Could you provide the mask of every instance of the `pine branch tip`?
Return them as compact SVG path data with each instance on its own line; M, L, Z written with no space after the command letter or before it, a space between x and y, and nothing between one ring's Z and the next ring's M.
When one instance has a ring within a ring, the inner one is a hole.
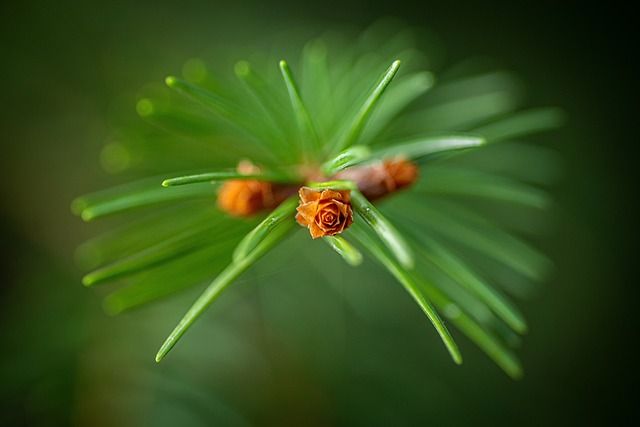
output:
M444 343L446 351L456 365L464 364L461 352L438 313L449 296L436 293L434 306L429 300L431 283L425 291L415 284L421 277L423 255L420 246L409 245L401 233L358 192L358 187L353 181L337 179L337 171L369 162L397 158L412 160L459 149L480 148L506 138L511 122L523 133L558 127L568 119L565 111L559 108L534 109L524 117L518 116L507 122L489 120L478 127L433 138L429 133L388 145L375 145L374 136L407 105L420 94L429 91L438 79L432 71L408 72L398 80L397 73L402 63L401 59L394 60L361 97L365 99L361 108L345 111L354 117L344 117L344 124L329 132L323 130L331 118L330 113L307 108L305 102L324 98L306 87L309 81L332 81L333 75L328 71L327 48L320 38L305 44L306 62L294 61L292 69L285 59L277 60L280 70L274 70L276 77L283 77L298 128L280 126L280 122L293 122L292 118L276 116L255 122L255 133L251 122L255 111L235 101L231 96L210 91L195 84L198 79L186 71L164 77L164 84L174 92L186 95L219 113L233 125L246 126L247 133L252 137L264 128L265 141L291 140L291 147L282 147L283 154L293 150L285 160L302 158L304 162L321 166L325 176L333 181L304 183L314 189L352 190L353 212L361 216L365 226L353 231L364 234L362 240L354 234L357 246L353 247L340 236L324 239L351 266L361 265L364 259L358 249L372 253L406 289L426 314ZM86 222L131 209L171 201L211 195L216 189L206 184L193 186L193 192L182 192L193 183L223 183L227 180L264 180L270 183L300 185L307 177L298 177L292 163L291 169L270 168L250 175L227 169L215 170L209 173L152 180L141 190L90 195L70 201L70 211ZM156 353L155 360L158 364L170 352L182 335L220 293L280 239L282 234L269 234L281 218L272 212L265 222L261 222L243 238L231 253L232 261L197 300ZM507 338L515 337L506 344L483 335L474 319L460 321L470 332L464 334L481 341L479 345L511 379L520 381L524 374L520 364L511 353L511 343L529 331L529 325L520 313L499 301L491 308L509 329ZM239 60L232 64L237 83L244 83L255 96L256 108L271 109L270 81L248 60ZM193 125L193 131L199 133L199 116L191 120L187 113L175 112L156 99L140 98L135 104L136 113L146 121L165 120L172 126ZM117 315L141 303L125 294L113 293L102 300L102 308L107 314ZM535 257L529 264L523 250L522 262L515 258L513 264L540 282L550 275L553 267ZM94 270L80 278L84 288L99 285L122 273L116 268L86 265ZM492 197L548 209L552 201L536 193L511 196L507 189ZM292 223L292 211L281 221L288 226ZM444 314L458 327L457 316ZM197 58L189 60L199 67L204 67ZM383 70L390 56L378 65ZM387 90L395 76L398 83ZM293 77L299 72L300 87ZM384 118L382 126L374 121ZM273 155L276 159L281 154L278 150ZM178 187L172 190L159 190L163 188ZM370 239L374 249L366 244ZM129 157L133 154L123 151Z

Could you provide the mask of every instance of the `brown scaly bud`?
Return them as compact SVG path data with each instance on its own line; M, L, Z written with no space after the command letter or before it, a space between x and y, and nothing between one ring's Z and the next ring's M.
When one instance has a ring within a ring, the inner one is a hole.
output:
M228 180L221 187L218 194L218 205L220 209L234 216L243 217L250 216L261 210L274 205L274 200L271 183L255 180Z
M242 217L249 217L263 210L275 208L286 199L297 192L298 186L275 184L265 181L250 179L243 180L238 179L225 181L221 186L218 193L218 207L225 212L233 216ZM257 174L261 169L247 160L244 160L239 163L237 169L240 174L247 175Z
M350 200L350 190L317 190L306 187L302 187L299 191L300 199L300 204L297 208L296 220L302 226L308 227L312 238L316 238L326 236L332 236L341 233L353 223L353 215Z
M263 209L277 206L274 194L273 186L270 182L249 179L247 180L229 180L223 183L218 192L218 205L220 209L234 216L245 217L252 215ZM249 161L244 160L239 163L237 169L240 174L249 175L259 173L260 169Z
M417 180L419 173L417 165L415 163L402 159L387 159L381 162L348 168L335 174L331 179L340 180L349 180L353 181L362 194L371 202L388 194L410 186Z

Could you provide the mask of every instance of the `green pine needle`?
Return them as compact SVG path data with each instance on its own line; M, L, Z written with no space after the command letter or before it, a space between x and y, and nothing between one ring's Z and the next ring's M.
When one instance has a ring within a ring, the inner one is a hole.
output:
M452 278L462 285L466 287L507 323L511 327L519 333L526 333L528 329L526 321L520 311L509 301L495 289L490 285L476 272L462 260L441 244L436 239L431 236L424 236L421 242L424 248L423 254Z
M513 203L539 209L546 209L550 207L551 203L550 197L544 191L508 178L464 168L439 167L434 165L423 173L423 180L416 186L416 190L428 194L440 194L462 196L473 198L480 198Z
M391 257L387 255L383 248L362 229L355 225L353 233L357 239L402 285L427 316L435 328L446 347L453 360L457 364L462 364L462 356L456 344L437 312L413 278L410 273L399 264Z
M87 286L91 286L99 284L146 269L162 262L179 256L184 253L193 251L209 243L212 237L220 238L221 234L217 224L204 224L204 226L196 226L185 232L177 234L157 244L89 273L83 277L83 284Z
M281 183L299 183L300 180L280 173L270 172L265 172L254 174L243 174L234 170L227 170L223 171L211 172L201 174L189 175L166 179L162 182L162 186L167 187L172 187L205 182L213 182L229 180L260 180Z
M437 234L464 247L470 248L483 255L495 259L522 275L536 281L541 281L552 271L552 265L549 259L523 241L482 218L458 207L454 204L431 200L431 203L418 205L412 202L409 209L429 218L429 222L425 223L425 227ZM393 206L389 208L397 215L411 222L404 210Z
M127 280L131 283L114 291L106 297L103 304L106 311L111 314L118 314L141 305L170 295L188 287L199 283L208 282L225 268L228 262L229 254L237 244L242 235L248 231L245 223L239 227L231 228L227 234L221 233L212 237L209 244L176 257L167 259L151 268L140 271L131 276L127 276ZM224 224L228 226L233 224Z
M412 251L404 238L388 220L357 190L352 190L351 197L354 208L361 218L366 222L393 254L403 268L409 269L413 268L414 262Z
M304 160L308 160L311 153L318 153L320 148L318 135L312 119L302 99L298 86L286 61L283 60L279 62L281 72L285 82L288 91L300 132L300 150Z
M221 116L232 122L244 125L247 112L240 106L214 93L208 91L198 86L173 76L169 76L164 80L167 86L189 97L205 106L209 107Z
M203 313L220 295L224 289L228 286L285 237L289 231L293 228L294 224L290 222L284 222L271 233L256 247L244 257L232 261L215 279L200 296L183 317L160 348L155 358L156 362L160 362L184 334Z
M265 127L264 132L265 140L274 142L269 144L269 148L277 153L279 159L286 159L286 163L299 161L296 155L299 146L298 140L290 130L289 124L290 120L287 109L281 107L286 99L246 61L238 61L234 68L235 75L243 84L257 108L256 116L264 118Z
M353 144L356 143L364 127L372 113L374 108L380 99L385 90L389 85L397 72L400 65L400 60L395 60L382 76L374 88L370 93L362 106L348 125L344 134L338 141L333 151L341 151Z
M540 108L538 109L521 112L514 115L480 127L475 128L473 131L485 136L489 142L494 143L511 139L517 138L544 131L558 128L565 122L565 116L564 112L557 108Z
M180 188L163 188L157 180L153 186L148 184L141 188L130 189L126 187L120 192L113 192L86 196L76 199L72 204L72 211L80 216L83 220L88 221L134 209L204 197L212 197L215 193L215 188L209 184L203 184Z
M363 140L373 139L392 123L395 118L410 104L431 89L435 83L435 78L431 73L425 72L418 72L395 81L393 85L390 85L385 93L385 97L384 102L380 102L379 106L363 131Z
M321 168L325 175L326 176L331 176L336 173L347 168L369 160L371 156L371 152L369 148L365 146L358 145L350 147L323 164Z
M262 222L246 235L233 252L233 261L239 262L249 256L266 238L270 232L282 223L293 218L295 210L299 203L298 197L294 196L285 201L272 211Z
M485 144L485 139L479 136L451 135L445 135L410 139L412 140L403 141L388 147L376 150L372 153L372 157L382 159L386 158L401 157L412 160L417 160L430 155L456 150L479 147Z

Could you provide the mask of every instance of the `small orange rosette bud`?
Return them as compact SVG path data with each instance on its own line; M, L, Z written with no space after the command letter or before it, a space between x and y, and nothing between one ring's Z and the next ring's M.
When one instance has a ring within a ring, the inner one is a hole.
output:
M307 187L303 187L299 189L300 204L297 208L296 220L302 226L307 226L313 239L325 236L332 236L341 233L353 223L353 215L350 200L350 190L317 190Z

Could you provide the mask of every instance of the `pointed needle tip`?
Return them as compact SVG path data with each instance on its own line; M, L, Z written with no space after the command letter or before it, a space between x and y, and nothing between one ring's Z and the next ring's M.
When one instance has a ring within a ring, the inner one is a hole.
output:
M75 215L81 215L82 211L87 207L87 203L81 198L76 198L71 202L70 206L71 212Z
M86 222L89 222L93 220L94 218L93 214L90 212L86 210L83 210L80 215L82 220Z
M157 353L155 357L155 361L158 362L160 362L166 355L168 351L165 345L163 345Z

